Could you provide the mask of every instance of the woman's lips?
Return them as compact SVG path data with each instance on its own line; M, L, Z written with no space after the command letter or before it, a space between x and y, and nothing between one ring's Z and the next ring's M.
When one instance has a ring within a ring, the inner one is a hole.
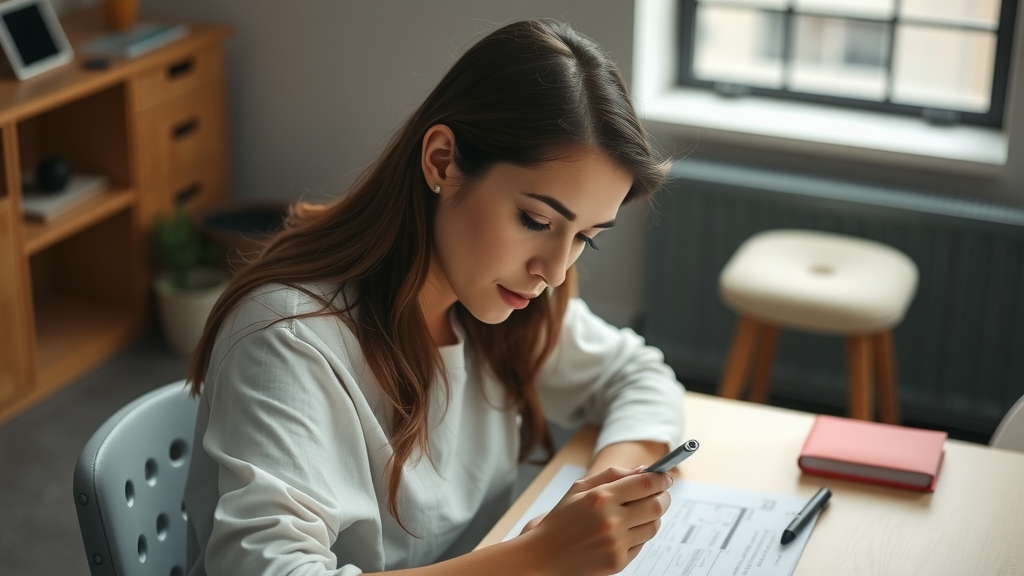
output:
M516 292L514 292L498 284L499 293L506 304L515 309L523 309L529 304L530 298L524 296Z

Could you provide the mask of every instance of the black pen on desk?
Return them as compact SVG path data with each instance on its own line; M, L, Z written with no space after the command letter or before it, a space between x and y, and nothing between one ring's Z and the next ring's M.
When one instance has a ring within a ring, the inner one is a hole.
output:
M811 518L824 507L831 495L830 490L826 487L822 487L807 503L799 513L793 519L783 532L781 539L781 544L785 545L795 539L797 534L803 529Z

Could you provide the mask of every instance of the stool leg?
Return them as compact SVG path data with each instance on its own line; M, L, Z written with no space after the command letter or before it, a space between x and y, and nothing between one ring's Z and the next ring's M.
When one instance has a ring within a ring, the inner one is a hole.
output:
M758 333L760 327L757 322L744 316L740 316L734 334L723 375L718 388L718 395L728 398L739 399L743 391L752 357L756 349Z
M871 336L851 336L846 339L848 374L848 413L850 417L868 420L872 419L872 407L871 348Z
M758 350L750 398L752 402L764 403L768 402L771 373L779 335L779 329L775 326L762 324L758 346Z
M878 403L880 421L897 425L900 421L900 409L899 405L893 339L891 330L872 336L875 358L876 380L878 388Z

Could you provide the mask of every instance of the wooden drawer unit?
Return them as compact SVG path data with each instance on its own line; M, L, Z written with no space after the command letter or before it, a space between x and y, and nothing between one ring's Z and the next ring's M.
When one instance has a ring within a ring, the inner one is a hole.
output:
M218 162L224 160L225 140L224 117L221 100L216 97L219 90L195 91L173 99L140 113L140 134L142 146L139 166L143 166L142 183L144 187L157 186L171 178L186 173L194 173L211 161Z
M153 191L153 208L156 214L166 215L171 213L176 202L181 201L190 212L195 213L205 210L223 202L228 180L226 168L223 163L209 163L204 167L189 173L183 173L175 176Z
M145 214L149 217L170 214L175 196L192 182L208 178L207 173L210 166L224 166L227 162L227 133L222 82L215 78L204 84L182 80L183 84L172 84L177 87L188 86L187 90L174 89L178 94L140 111L138 115L139 165L140 200ZM225 186L217 190L207 187L203 191L204 198L216 196L222 199L226 196L226 177L217 179L225 182ZM197 71L191 79L201 78L201 72ZM194 61L204 61L197 56Z
M197 90L210 84L220 82L223 77L223 66L220 46L167 60L138 75L136 82L136 97L137 109L141 111L152 106Z

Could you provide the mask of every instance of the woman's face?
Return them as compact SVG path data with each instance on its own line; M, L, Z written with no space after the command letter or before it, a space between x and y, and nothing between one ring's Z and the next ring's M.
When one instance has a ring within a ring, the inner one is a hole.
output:
M442 188L435 221L434 254L432 276L444 293L448 291L482 322L493 324L506 320L514 309L524 308L547 287L562 284L570 267L591 242L599 244L598 233L614 224L617 212L632 184L632 176L600 152L584 149L566 158L527 168L498 163L481 179L465 185L450 184Z

